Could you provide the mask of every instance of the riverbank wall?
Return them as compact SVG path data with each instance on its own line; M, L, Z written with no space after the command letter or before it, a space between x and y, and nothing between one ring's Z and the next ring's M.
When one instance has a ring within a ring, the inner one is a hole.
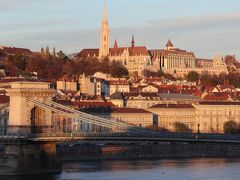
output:
M178 158L192 158L207 157L211 158L220 157L240 157L240 144L233 144L201 143L196 143L192 144L182 143L174 144L168 143L163 144L154 144L150 145L146 144L110 145L92 145L60 146L58 149L58 153L61 157L63 161L88 161L107 160L140 159L155 159Z

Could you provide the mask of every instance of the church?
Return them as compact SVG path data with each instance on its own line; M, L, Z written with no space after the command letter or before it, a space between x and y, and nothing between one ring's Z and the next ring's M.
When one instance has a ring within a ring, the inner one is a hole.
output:
M100 48L98 49L83 49L77 56L77 57L82 58L96 58L101 59L107 57L108 57L110 61L120 61L128 70L130 74L135 73L137 72L139 76L140 75L144 72L143 71L147 69L152 71L156 71L160 70L160 68L159 63L156 63L152 61L151 55L150 53L145 46L135 46L135 41L134 36L132 36L132 40L130 46L128 47L119 47L116 38L113 47L110 47L110 29L107 18L107 13L106 0L104 2L104 12L101 29L100 44Z

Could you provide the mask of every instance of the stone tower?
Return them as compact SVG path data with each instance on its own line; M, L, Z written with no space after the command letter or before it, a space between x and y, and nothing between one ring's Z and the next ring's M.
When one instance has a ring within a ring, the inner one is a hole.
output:
M101 32L100 44L99 55L100 58L105 57L109 55L110 38L110 30L107 19L107 13L106 0L104 2L104 14L102 23Z
M44 103L45 100L52 100L56 90L50 88L50 84L42 82L30 82L24 81L22 82L17 82L11 83L11 87L8 91L10 98L10 105L8 126L7 133L12 133L29 134L33 128L43 128L51 127L52 123L51 116L51 110L45 110L40 108L27 100L28 98L36 100L40 102Z

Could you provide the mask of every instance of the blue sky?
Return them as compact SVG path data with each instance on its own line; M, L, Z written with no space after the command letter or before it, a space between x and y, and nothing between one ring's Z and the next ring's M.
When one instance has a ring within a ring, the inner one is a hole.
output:
M240 57L240 0L107 0L108 16L109 23L111 30L111 41L112 45L116 35L120 46L127 46L131 39L131 34L134 32L137 45L144 45L149 49L153 49L164 48L166 41L170 38L176 47L195 52L196 56L209 58L213 57L216 53L229 54L235 54ZM49 45L51 47L55 46L58 50L62 50L67 53L73 53L85 48L93 48L99 46L99 40L101 21L103 13L103 0L0 0L0 14L1 18L0 25L0 44L5 45L30 48L32 50L38 50L43 46Z

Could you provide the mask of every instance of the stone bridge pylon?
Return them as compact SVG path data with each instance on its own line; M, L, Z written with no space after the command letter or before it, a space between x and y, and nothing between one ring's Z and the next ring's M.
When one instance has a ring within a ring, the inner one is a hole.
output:
M43 109L37 106L31 102L27 100L28 98L36 100L43 103L47 100L51 101L55 93L55 89L51 89L50 83L40 82L16 82L11 84L11 88L8 93L10 97L9 112L9 118L7 130L7 134L28 134L38 130L38 128L44 128L46 129L51 128L51 110Z

